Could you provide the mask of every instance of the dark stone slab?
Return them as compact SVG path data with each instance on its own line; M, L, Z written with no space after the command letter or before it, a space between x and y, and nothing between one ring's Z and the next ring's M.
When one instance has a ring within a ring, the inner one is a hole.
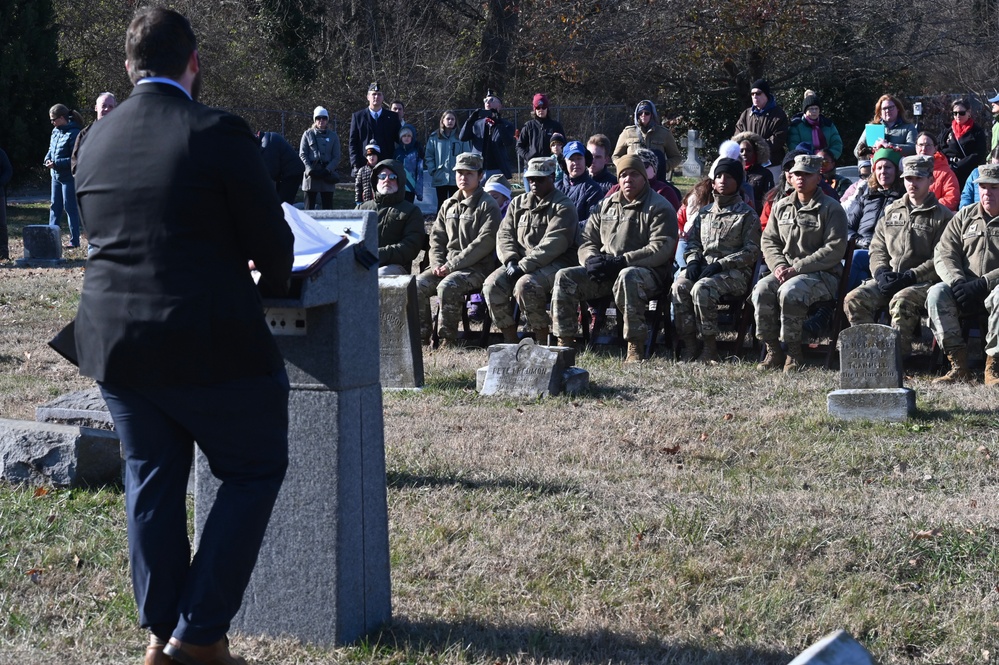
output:
M898 334L892 327L875 324L864 324L847 328L840 333L838 343L840 350L840 388L845 389L894 389L901 388L903 384L902 359L898 346Z
M424 385L424 374L417 305L415 276L379 277L380 382L383 388L418 388Z
M62 257L62 248L60 227L52 225L28 225L23 227L22 233L24 253L24 258L17 261L17 265L28 266L53 266L65 263Z

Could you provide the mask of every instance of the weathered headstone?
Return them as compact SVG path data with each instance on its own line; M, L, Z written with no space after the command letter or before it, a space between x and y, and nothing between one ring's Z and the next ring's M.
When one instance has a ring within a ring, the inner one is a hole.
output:
M488 366L477 370L477 389L483 395L500 395L533 398L543 395L557 395L563 393L576 394L588 388L588 372L573 366L576 350L565 347L550 347L535 344L531 338L524 338L517 344L496 344L488 348Z
M838 630L829 634L811 646L794 659L789 665L874 665L875 661L869 652L858 642L844 630Z
M90 389L65 394L35 408L35 419L39 422L57 423L108 430L114 430L113 420L108 410L99 388L95 387Z
M24 258L16 261L18 266L46 267L59 265L65 262L62 256L62 249L60 227L55 225L28 225L23 227L22 234L24 253Z
M245 633L295 637L304 642L326 645L350 643L376 630L391 618L386 480L381 387L379 381L378 288L377 269L364 267L354 256L358 246L377 253L377 214L373 211L305 211L323 225L354 243L306 274L293 274L291 291L286 298L264 300L265 313L285 362L291 388L289 399L289 467L272 514L257 563L232 627ZM197 540L213 503L218 486L203 455L196 455L197 490L195 500Z
M687 133L686 137L681 138L681 145L687 149L687 156L685 161L682 165L682 172L684 177L698 177L702 176L704 163L697 153L698 149L703 148L704 143L696 130L690 129Z
M97 486L119 482L121 475L121 458L118 438L114 433L102 430L49 423L2 419L0 423L0 478L13 483L25 483L63 487Z
M407 275L395 277L379 277L380 382L383 388L418 388L424 384L423 358L420 337L415 276Z
M898 333L892 327L875 324L864 324L851 327L840 333L838 340L840 360L840 389L830 392L827 398L828 412L833 415L846 420L861 419L899 421L907 419L915 409L915 392L903 386L902 358L898 345Z

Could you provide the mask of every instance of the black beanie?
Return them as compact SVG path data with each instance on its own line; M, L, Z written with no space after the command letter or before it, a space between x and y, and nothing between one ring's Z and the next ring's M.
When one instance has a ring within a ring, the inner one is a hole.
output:
M766 95L769 101L773 99L770 87L768 83L765 79L758 79L752 83L751 90L756 89L763 91Z
M721 157L715 164L714 169L714 173L716 177L720 174L726 173L733 177L736 182L738 187L742 186L745 177L744 168L741 161L725 157Z
M802 105L802 112L804 112L811 106L819 106L821 109L821 102L819 97L814 94L810 94L812 95L805 96Z

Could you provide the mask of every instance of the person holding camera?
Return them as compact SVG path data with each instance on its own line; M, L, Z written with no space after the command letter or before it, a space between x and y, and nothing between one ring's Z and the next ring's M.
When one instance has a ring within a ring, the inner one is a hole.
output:
M459 133L459 140L470 142L474 151L480 153L483 159L484 178L500 173L509 179L512 175L508 157L509 150L515 143L515 129L511 123L500 116L502 102L496 93L489 89L483 101L483 109L478 109L469 114Z
M302 189L306 196L305 210L316 209L317 198L321 197L322 209L332 209L335 186L339 179L335 172L341 157L340 141L335 131L329 129L329 113L323 106L317 106L314 111L314 124L304 132L301 141L299 155L305 166Z

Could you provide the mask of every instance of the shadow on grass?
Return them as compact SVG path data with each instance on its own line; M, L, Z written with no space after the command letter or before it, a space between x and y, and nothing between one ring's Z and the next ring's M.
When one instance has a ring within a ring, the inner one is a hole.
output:
M520 662L526 656L535 661L555 660L578 665L585 665L611 662L632 664L659 663L678 663L764 665L786 664L796 655L781 651L746 647L732 649L672 644L658 638L644 639L603 629L574 633L562 633L543 627L528 624L497 626L477 621L465 620L452 623L437 621L412 622L400 617L368 642L371 647L421 653L460 653L471 661Z
M917 408L917 409L911 420L917 422L944 422L951 421L957 418L970 418L975 419L982 418L993 422L997 417L996 411L985 409L965 409L961 408L953 409L929 409Z
M425 378L424 390L433 392L436 391L442 392L455 391L474 391L476 388L476 381L475 374L461 373L451 373L431 374Z
M458 487L466 490L489 489L511 489L521 491L528 491L546 495L560 495L578 490L577 485L546 482L540 482L522 479L510 478L495 478L480 480L467 479L455 474L423 475L389 471L387 475L387 484L389 488L397 489L404 488L427 488Z

